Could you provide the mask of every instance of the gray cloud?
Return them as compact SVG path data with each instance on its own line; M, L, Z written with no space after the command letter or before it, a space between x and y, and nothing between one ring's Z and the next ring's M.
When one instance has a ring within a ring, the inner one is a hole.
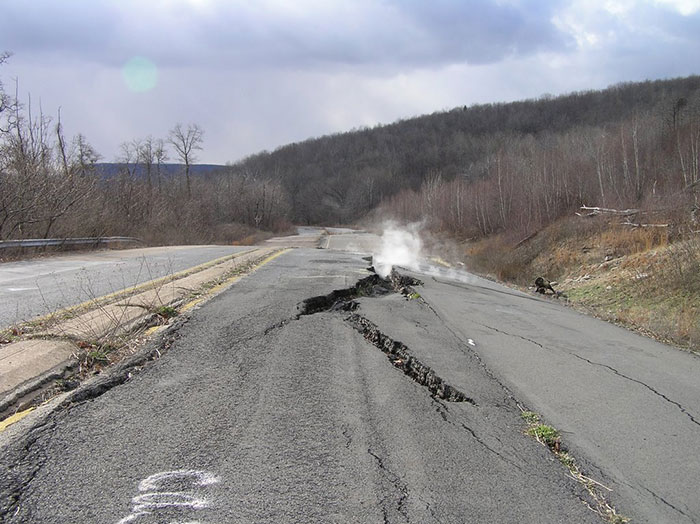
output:
M562 50L567 39L549 21L553 3L537 2L537 11L521 6L494 3L487 0L435 0L428 2L409 0L299 3L297 8L285 8L269 3L216 2L209 7L186 2L156 3L125 1L119 3L37 0L29 1L11 0L2 8L5 15L0 23L0 32L17 51L78 56L108 65L120 64L131 55L143 54L165 66L284 67L309 69L332 66L379 65L397 67L438 66L450 63L490 63L512 54L528 54L542 49Z
M698 73L695 57L700 56L700 13L683 14L671 4L659 4L652 0L565 0L366 0L340 1L318 0L235 2L204 0L171 0L167 2L78 0L4 0L0 22L0 48L16 52L0 73L7 87L11 78L19 76L21 93L29 92L52 115L61 105L66 133L83 132L107 159L113 159L121 142L148 135L165 136L175 122L197 122L207 131L201 161L224 162L289 142L466 104L519 99L576 90L600 88L616 82ZM159 82L151 92L132 93L121 78L121 66L134 55L148 56L159 67Z

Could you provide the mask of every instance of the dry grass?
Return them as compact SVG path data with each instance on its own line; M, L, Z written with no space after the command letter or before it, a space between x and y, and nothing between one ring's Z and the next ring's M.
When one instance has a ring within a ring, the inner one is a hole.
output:
M596 219L583 221L577 218L564 218L554 223L527 241L506 234L496 235L471 243L466 250L469 266L477 271L492 275L500 280L512 282L522 285L531 284L537 276L541 275L556 280L571 267L584 263L589 249L589 238L599 234L605 227L605 222Z
M538 275L559 282L558 289L566 294L572 304L597 316L639 331L663 341L696 351L700 350L700 239L697 235L673 241L667 228L633 228L601 219L582 219L577 217L559 221L526 242L514 248L516 243L502 235L482 240L467 246L468 265L473 269L522 286L529 286Z
M608 230L601 233L598 240L600 245L604 247L611 257L621 256L644 252L648 251L653 248L665 246L669 244L669 235L668 228L630 228L629 226L615 225Z
M503 235L495 235L470 244L466 249L467 265L474 270L490 275L502 281L509 281L524 284L525 269L532 261L535 255L530 249L511 250L509 240Z
M608 500L608 493L613 490L585 475L582 471L576 460L562 445L559 431L553 427L542 423L540 414L530 411L522 411L521 416L528 426L526 434L533 438L543 445L547 447L568 470L572 478L583 486L590 496L590 500L584 502L590 510L597 514L605 521L611 524L626 524L630 519L618 513Z

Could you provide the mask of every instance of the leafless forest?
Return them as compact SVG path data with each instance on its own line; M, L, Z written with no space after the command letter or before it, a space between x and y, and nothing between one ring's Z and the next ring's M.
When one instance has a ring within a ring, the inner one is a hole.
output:
M107 174L100 163L101 157L82 134L68 139L63 133L60 114L51 118L37 110L30 97L22 99L0 83L0 240L30 238L125 235L139 237L148 243L172 243L230 242L244 239L260 230L279 231L288 228L289 207L281 185L271 177L234 173L228 167L208 176L195 176L193 167L205 138L203 130L195 124L185 125L175 124L166 138L136 138L122 144L120 156L116 159L117 172ZM179 163L177 172L166 168L169 160ZM9 58L0 54L0 64Z
M697 230L700 130L700 77L619 85L603 90L511 103L459 107L453 110L283 146L273 152L262 152L203 176L191 170L207 136L197 125L175 125L166 138L139 137L123 143L116 173L106 177L100 169L101 156L82 134L71 138L63 136L60 114L49 118L34 107L30 97L21 98L6 84L0 87L0 239L76 236L131 235L152 243L237 241L260 230L279 232L293 224L352 224L368 216L389 216L402 220L425 220L433 230L446 232L457 238L477 238L507 231L520 238L586 205L614 208L636 207L651 210L665 210L679 232ZM168 161L180 164L177 174L163 169Z
M641 207L678 212L676 218L688 227L697 209L698 164L700 140L700 76L680 79L618 85L608 89L513 103L462 107L370 129L364 129L285 146L271 153L260 153L236 165L235 169L267 174L282 182L290 203L292 221L313 223L352 222L372 212L410 221L428 220L432 229L450 232L458 238L473 238L510 230L520 236L579 210L582 205L616 208Z

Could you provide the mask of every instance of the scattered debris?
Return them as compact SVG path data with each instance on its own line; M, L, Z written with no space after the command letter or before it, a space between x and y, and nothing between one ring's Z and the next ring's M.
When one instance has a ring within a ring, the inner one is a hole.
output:
M603 213L623 216L627 216L636 215L640 213L640 209L634 209L618 210L614 209L597 207L581 206L581 211L590 211L584 216L596 216ZM580 217L582 215L577 213Z
M546 290L551 290L554 295L557 292L553 288L550 281L540 276L536 278L535 283L537 293L546 294Z
M622 222L619 224L629 226L636 228L641 227L641 228L662 227L666 227L666 228L670 226L669 224L651 224L633 223L629 221L625 221L627 222Z

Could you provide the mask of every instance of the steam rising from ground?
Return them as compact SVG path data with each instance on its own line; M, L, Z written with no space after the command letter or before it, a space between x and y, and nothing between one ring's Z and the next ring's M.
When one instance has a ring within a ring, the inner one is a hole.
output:
M413 270L418 272L423 254L423 244L419 232L421 224L417 223L407 225L402 228L390 221L384 225L381 244L377 252L373 254L373 263L376 273L384 279L391 273L393 266L398 266Z
M413 223L402 226L392 221L383 223L380 247L373 252L373 265L377 274L383 278L388 277L394 267L407 269L419 273L435 277L439 277L470 284L474 284L482 279L469 273L463 269L451 267L441 259L448 253L452 254L451 258L461 260L458 254L460 250L455 242L437 239L424 229L424 223ZM457 264L464 269L464 263ZM427 239L428 248L424 239Z

